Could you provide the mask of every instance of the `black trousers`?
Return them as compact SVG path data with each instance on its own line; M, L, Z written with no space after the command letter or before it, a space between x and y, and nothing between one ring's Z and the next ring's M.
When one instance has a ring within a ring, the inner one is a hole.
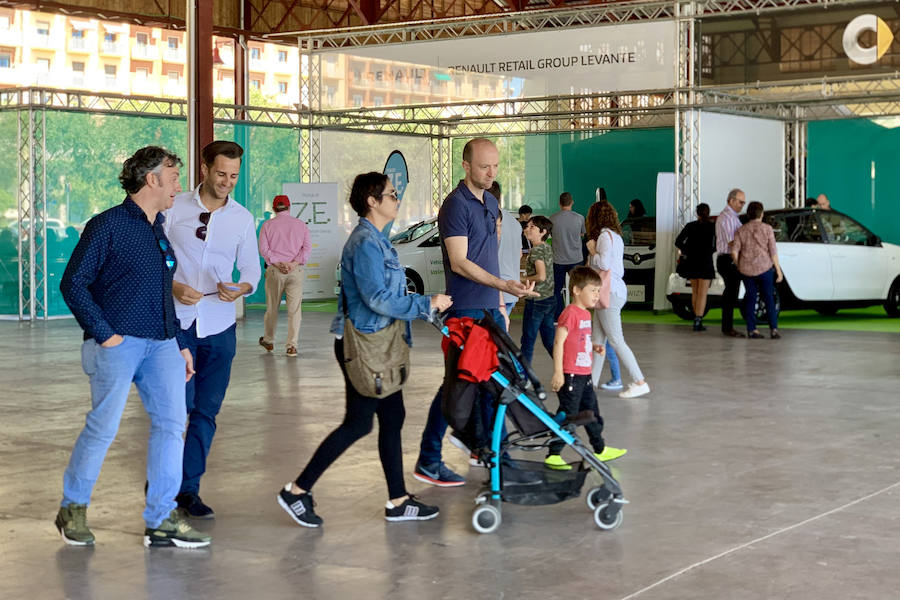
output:
M596 421L585 425L589 440L595 453L602 453L605 448L605 443L602 436L604 424L603 420L599 413L598 406L592 383L591 375L584 375L564 374L564 384L557 393L559 402L559 411L563 412L572 417L583 411L592 411L596 417ZM559 454L566 445L560 441L554 441L549 446L549 455Z
M717 269L724 281L725 286L722 298L722 331L726 333L730 332L734 329L733 318L734 309L737 305L739 290L742 277L730 255L718 255L716 263Z
M346 411L344 419L340 426L329 434L315 452L306 467L296 480L298 487L309 491L324 472L345 451L357 441L371 432L375 414L379 421L378 446L380 459L387 483L389 498L398 498L407 494L404 481L402 462L401 431L405 417L402 390L381 399L363 396L353 386L346 375L342 340L335 339L335 355L342 371L346 392Z

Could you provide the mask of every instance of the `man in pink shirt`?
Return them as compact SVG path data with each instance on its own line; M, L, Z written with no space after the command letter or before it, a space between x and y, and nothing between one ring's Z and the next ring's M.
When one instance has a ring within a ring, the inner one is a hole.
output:
M278 195L273 200L274 217L262 224L259 235L259 250L266 263L265 284L267 307L264 319L264 335L259 338L259 343L270 353L274 348L274 339L278 318L278 312L282 297L286 297L288 317L288 335L286 347L287 356L296 358L301 317L301 307L303 280L303 266L307 262L311 247L309 228L303 221L290 215L290 199L285 195Z

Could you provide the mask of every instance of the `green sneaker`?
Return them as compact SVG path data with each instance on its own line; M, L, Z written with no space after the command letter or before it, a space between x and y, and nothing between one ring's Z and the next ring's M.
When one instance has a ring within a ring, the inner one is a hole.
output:
M614 460L622 456L627 453L627 449L623 449L606 446L601 453L594 453L595 457L600 461L605 462Z
M63 540L66 544L78 546L90 545L94 545L95 537L87 525L86 518L87 505L81 504L72 504L60 508L56 517L55 524L61 535Z
M545 459L544 463L548 468L556 470L571 470L572 466L564 461L560 455L556 454L557 455L550 455Z
M168 518L164 520L155 528L146 528L143 543L145 547L169 547L173 546L181 548L199 548L208 546L211 542L211 536L195 530L191 527L180 509L174 509Z

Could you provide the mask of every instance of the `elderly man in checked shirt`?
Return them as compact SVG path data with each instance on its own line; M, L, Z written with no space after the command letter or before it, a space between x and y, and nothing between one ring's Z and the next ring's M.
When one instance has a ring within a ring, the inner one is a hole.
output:
M745 194L742 190L735 188L730 191L727 198L727 203L716 219L716 243L717 255L716 266L725 283L725 287L722 298L722 333L727 336L734 337L744 337L744 335L734 329L733 320L733 313L736 306L741 280L741 276L733 260L731 253L735 233L741 226L739 215L746 202Z

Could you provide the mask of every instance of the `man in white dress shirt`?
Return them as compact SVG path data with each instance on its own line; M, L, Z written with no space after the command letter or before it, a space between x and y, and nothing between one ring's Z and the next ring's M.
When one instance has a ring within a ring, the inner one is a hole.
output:
M176 502L191 518L214 518L214 511L199 498L199 487L216 428L216 418L225 396L236 346L236 314L234 302L254 292L261 276L256 240L254 219L248 210L236 202L230 194L238 180L243 150L237 143L226 141L215 141L203 148L201 170L203 181L195 190L179 194L166 214L165 231L175 252L178 264L173 284L176 314L194 361L195 375L186 385L186 403L189 418L184 447L182 484ZM240 274L238 284L231 281L235 263Z

